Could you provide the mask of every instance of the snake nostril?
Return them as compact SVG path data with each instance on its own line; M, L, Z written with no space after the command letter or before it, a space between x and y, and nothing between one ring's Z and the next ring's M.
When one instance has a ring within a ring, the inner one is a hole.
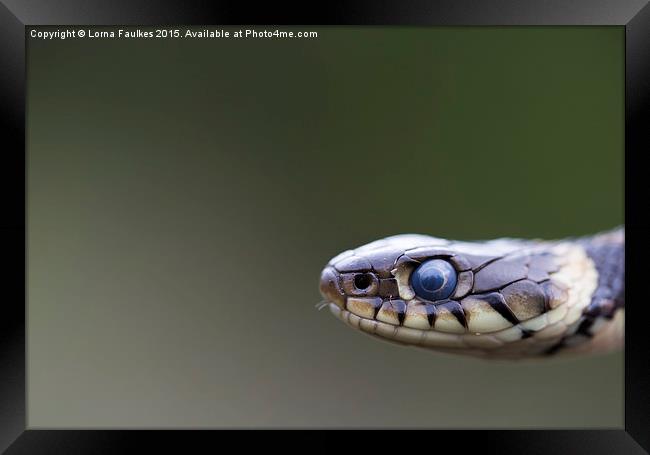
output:
M355 287L359 290L364 290L368 288L373 284L373 280L371 275L366 273L362 274L359 274L354 277L354 283Z

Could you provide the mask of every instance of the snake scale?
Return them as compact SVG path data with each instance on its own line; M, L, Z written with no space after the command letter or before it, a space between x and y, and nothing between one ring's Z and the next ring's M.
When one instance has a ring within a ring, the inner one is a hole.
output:
M559 354L601 353L622 348L624 335L624 227L594 235L558 240L529 240L506 238L478 242L455 241L417 234L391 236L342 253L330 260L321 273L320 290L332 313L349 326L362 332L391 342L443 352L490 358L514 359L550 357Z

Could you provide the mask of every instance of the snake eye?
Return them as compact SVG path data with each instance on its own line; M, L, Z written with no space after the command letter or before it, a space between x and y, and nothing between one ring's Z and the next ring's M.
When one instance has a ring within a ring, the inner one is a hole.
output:
M445 299L449 297L455 289L457 282L457 277L455 269L449 262L439 259L434 259L423 263L416 269L413 272L411 276L411 285L416 295L421 298L429 301L433 301Z

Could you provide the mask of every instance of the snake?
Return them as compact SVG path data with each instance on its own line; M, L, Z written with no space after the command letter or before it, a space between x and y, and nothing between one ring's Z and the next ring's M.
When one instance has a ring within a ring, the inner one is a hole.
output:
M564 355L596 355L622 349L624 342L625 281L624 274L625 228L619 227L594 234L553 240L511 238L507 237L478 241L456 241L419 234L393 235L338 254L321 271L319 289L330 312L351 328L384 341L438 352L492 359L541 359Z

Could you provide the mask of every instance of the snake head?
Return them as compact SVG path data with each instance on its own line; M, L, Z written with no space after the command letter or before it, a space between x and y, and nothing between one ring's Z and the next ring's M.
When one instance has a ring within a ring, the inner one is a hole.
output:
M389 341L444 351L484 356L517 357L543 351L551 347L576 324L596 285L597 277L593 264L582 248L573 244L506 239L484 242L455 242L428 236L411 234L389 237L340 254L330 260L321 273L320 290L333 313L351 327Z

